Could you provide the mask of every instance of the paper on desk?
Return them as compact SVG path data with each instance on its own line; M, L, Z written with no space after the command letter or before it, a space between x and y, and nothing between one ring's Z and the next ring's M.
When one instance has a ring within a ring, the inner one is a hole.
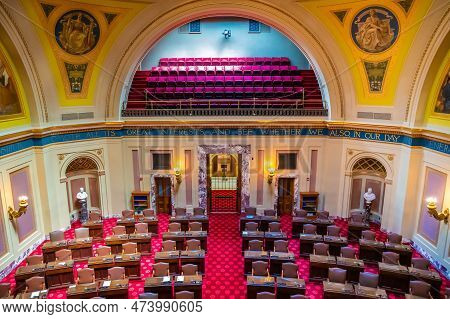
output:
M177 282L184 282L184 276L177 276Z
M38 298L40 294L40 292L38 291L34 292L31 293L31 298Z
M170 282L170 276L164 276L163 279L164 284L166 282Z
M110 286L111 285L111 281L104 281L102 286L106 288Z

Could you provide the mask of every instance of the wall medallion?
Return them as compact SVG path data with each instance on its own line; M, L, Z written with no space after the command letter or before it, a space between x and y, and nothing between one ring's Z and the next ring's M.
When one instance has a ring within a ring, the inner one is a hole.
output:
M58 45L66 52L73 55L81 55L90 52L96 45L100 36L100 29L97 21L92 15L84 11L78 10L66 12L57 22L55 28L55 35Z
M369 53L380 53L390 48L396 40L399 34L399 24L398 20L392 12L382 7L372 6L360 11L354 18L351 29L352 38L356 45L362 50Z

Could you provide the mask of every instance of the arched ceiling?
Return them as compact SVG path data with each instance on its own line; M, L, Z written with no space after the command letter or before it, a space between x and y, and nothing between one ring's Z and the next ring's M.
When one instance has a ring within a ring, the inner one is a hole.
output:
M333 119L347 121L358 121L357 112L384 111L392 113L392 121L385 124L420 125L410 113L416 111L425 112L424 108L411 105L413 87L420 82L416 78L424 53L429 45L429 39L435 36L436 30L448 21L449 2L445 0L395 0L377 1L299 0L249 1L223 1L147 0L77 0L23 0L17 1L7 0L2 3L2 8L15 20L15 26L23 35L23 41L29 49L29 55L42 79L42 94L46 102L49 123L60 123L61 115L69 110L95 113L93 121L112 121L119 120L120 103L124 85L129 81L138 63L151 46L170 29L202 15L237 15L258 19L276 27L304 49L321 72L322 80L329 88ZM368 53L359 48L352 36L352 28L358 15L368 7L377 7L390 12L398 22L398 35L392 46L380 53ZM100 32L98 42L92 50L85 54L75 55L64 52L55 39L55 27L62 16L73 10L82 10L87 12L97 21ZM381 85L374 91L369 80L370 75L381 77ZM72 85L77 79L82 81L82 90L74 92ZM42 113L43 106L38 103L31 112ZM41 127L45 125L46 119L38 116ZM448 126L448 121L437 125Z

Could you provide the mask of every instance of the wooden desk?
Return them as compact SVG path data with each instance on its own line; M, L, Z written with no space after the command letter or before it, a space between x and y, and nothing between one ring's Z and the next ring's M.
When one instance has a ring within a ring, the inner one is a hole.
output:
M22 266L18 267L15 274L15 278L16 284L14 294L16 294L25 290L26 286L26 285L25 281L30 278L37 276L45 277L46 264L36 264L38 265Z
M130 279L140 279L141 275L140 270L141 253L137 253L135 254L130 254L116 255L114 259L115 266L120 267L124 267L126 276Z
M122 246L123 244L128 242L129 240L129 235L114 235L106 237L105 241L105 245L111 247L111 253L115 255L116 254L121 254L122 252Z
M207 231L208 231L209 227L209 219L207 215L203 215L191 216L186 215L184 216L178 216L170 217L169 219L169 223L171 223L176 222L181 224L181 230L184 231L188 231L189 227L188 226L190 222L198 222L202 223L202 230Z
M399 265L395 265L383 263L379 263L379 286L387 290L402 293L408 293L409 289L410 274L407 267Z
M88 221L82 224L82 227L88 228L89 230L89 236L93 238L95 240L102 240L103 238L103 221L101 220L97 221Z
M442 279L439 274L438 272L434 271L418 269L417 268L409 267L408 269L410 276L410 281L419 279L428 283L432 286L430 292L433 298L437 299L441 298L440 291L440 290L442 283Z
M197 299L201 299L202 297L202 276L200 275L192 275L188 276L175 276L174 279L174 294L175 294L180 291L189 291L194 292L194 298Z
M397 244L386 242L385 245L385 251L395 252L395 253L399 254L399 261L401 265L409 267L411 266L412 257L413 251L411 247L409 245Z
M201 249L207 251L207 231L186 231L185 233L185 237L186 241L191 239L195 239L199 240L201 245Z
M67 289L67 299L90 299L98 296L98 283L96 282L88 284L72 285Z
M310 259L310 272L309 276L310 280L320 281L325 280L328 278L328 269L333 267L336 266L336 257L334 256L324 256L311 254L309 257Z
M148 226L148 232L153 234L158 235L158 218L156 217L141 217L137 219L137 223L146 223Z
M382 261L382 253L384 250L385 246L383 242L371 240L361 239L359 241L360 248L359 249L359 258L365 261L366 262L373 263L377 263Z
M347 270L347 281L354 283L358 283L359 281L359 273L364 272L365 266L363 261L358 259L347 258L341 257L336 257L336 263L337 267Z
M169 270L170 274L177 274L179 270L179 261L180 251L176 250L178 251L168 251L156 252L155 255L154 262L156 263L160 262L164 262L169 264Z
M264 244L265 250L269 251L273 251L274 249L274 242L277 240L287 240L287 234L283 232L267 232L267 230L264 234Z
M258 228L260 224L260 216L256 215L251 215L241 214L240 221L240 230L241 232L245 230L245 224L248 222L255 222L258 224Z
M291 296L294 295L298 294L305 295L306 289L305 281L303 279L293 278L287 278L277 277L277 299L290 299Z
M76 261L83 260L87 260L88 258L93 256L92 249L93 244L93 240L90 236L90 238L76 239L72 239L68 241L68 247L72 252L72 259Z
M107 279L108 277L108 269L109 269L115 266L114 259L115 255L110 255L106 256L98 256L92 257L88 259L88 267L94 269L95 275L96 280L103 279Z
M158 299L169 299L173 298L172 289L172 279L169 275L165 277L149 277L145 279L144 290L144 292L157 293L158 295Z
M405 294L405 299L428 299L420 296L408 294Z
M328 219L320 219L315 216L310 216L308 217L293 217L292 226L292 236L295 237L299 236L303 231L303 226L306 224L311 224L316 225L317 229L317 233L320 235L326 235L327 233L327 226L335 224L332 220Z
M132 234L136 231L135 230L136 219L133 217L129 218L124 218L117 220L117 226L125 226L126 232L126 234Z
M324 243L325 243L329 245L329 251L330 255L336 256L340 256L341 248L347 246L348 242L347 237L334 236L330 236L326 235L323 237Z
M176 242L176 249L178 250L182 250L184 249L185 235L185 231L180 231L178 232L164 232L162 237L163 241L167 240L171 240Z
M273 276L280 276L282 272L282 264L290 262L291 263L295 263L295 256L293 253L287 252L289 253L281 252L270 252L270 274Z
M74 276L73 271L74 263L73 259L68 261L58 262L56 261L48 263L46 269L46 283L48 289L55 288L59 288L66 287L74 283Z
M56 260L55 252L63 249L67 249L67 240L64 240L55 242L48 241L43 245L42 250L44 262L45 263L51 262Z
M147 255L151 253L151 242L152 234L150 233L144 234L146 233L141 233L143 234L130 234L129 237L129 242L133 242L137 243L137 248L138 252L144 255Z
M128 295L129 279L122 279L120 280L102 280L98 282L98 293L99 297L110 299L128 299Z
M387 293L384 289L368 287L357 285L354 286L356 298L361 299L387 299L388 297Z
M370 230L370 226L369 225L364 223L348 221L348 240L351 241L357 241L361 238L361 234L363 230Z
M280 217L276 216L259 216L259 230L261 231L268 232L268 224L272 222L279 222L281 221Z
M41 290L43 291L29 292L23 292L18 294L15 298L16 299L47 299L48 291L49 290Z
M304 233L300 234L300 256L308 256L313 253L313 249L314 243L321 242L323 241L323 236L321 235L307 234L302 234Z
M349 283L345 284L325 281L324 280L323 285L324 299L350 299L355 298L355 293L353 285Z
M327 227L334 224L334 221L329 219L325 219L317 218L311 223L317 226L317 233L320 235L326 235L327 233Z
M180 254L180 260L181 266L185 265L186 264L193 264L198 266L198 271L201 275L205 273L205 251L203 250L197 250L195 251L181 251ZM181 269L177 272L181 274Z
M264 244L264 232L262 231L242 231L242 251L248 250L249 249L248 245L249 241L254 240L259 240L263 242Z
M299 237L300 234L303 233L303 226L306 224L311 223L312 219L311 218L303 217L293 217L292 222L292 237Z
M270 276L247 276L247 299L256 299L256 297L257 293L262 292L269 292L274 293L275 291L275 278Z
M248 251L244 251L244 274L247 275L251 275L252 273L252 262L257 261L265 261L269 263L269 253L266 251L250 251L246 250Z

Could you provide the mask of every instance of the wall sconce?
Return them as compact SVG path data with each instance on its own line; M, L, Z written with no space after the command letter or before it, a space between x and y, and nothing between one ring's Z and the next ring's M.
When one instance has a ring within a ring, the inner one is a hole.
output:
M180 168L174 168L174 173L177 183L180 184L182 180L181 176L181 172Z
M430 216L434 217L436 220L441 221L443 220L446 224L448 223L449 213L450 215L448 207L447 209L446 209L442 212L438 212L437 209L437 199L434 197L430 197L426 199L428 212Z
M227 29L225 29L222 34L224 35L225 39L227 39L231 38L231 30Z
M273 178L275 175L275 168L271 167L268 170L268 181L267 179L268 184L271 184L273 182Z
M10 221L13 222L13 221L21 216L26 213L28 205L28 197L23 195L19 197L19 208L17 211L15 210L11 207L8 208L8 212Z

